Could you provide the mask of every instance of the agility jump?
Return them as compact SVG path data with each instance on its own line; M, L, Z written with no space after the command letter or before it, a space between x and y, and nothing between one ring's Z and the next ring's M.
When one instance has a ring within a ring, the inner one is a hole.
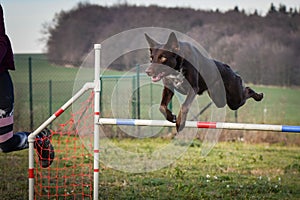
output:
M29 167L28 171L29 175L29 200L34 199L34 178L35 174L34 169L34 146L35 136L42 130L54 121L58 117L67 109L79 98L86 92L92 90L94 91L94 102L99 102L100 100L100 54L101 44L94 44L95 58L95 77L94 82L89 82L84 85L81 90L80 90L48 119L42 124L32 133L30 135L28 140L29 142ZM99 104L95 103L94 106L94 158L93 199L97 200L99 196L98 192L99 186L99 127L101 125L138 126L145 126L168 127L176 127L176 124L170 122L166 120L153 120L131 119L122 119L104 118L100 118L100 111ZM277 125L259 124L234 123L218 122L208 122L190 121L186 121L185 127L190 128L213 129L247 130L266 131L285 132L289 132L300 133L300 126Z

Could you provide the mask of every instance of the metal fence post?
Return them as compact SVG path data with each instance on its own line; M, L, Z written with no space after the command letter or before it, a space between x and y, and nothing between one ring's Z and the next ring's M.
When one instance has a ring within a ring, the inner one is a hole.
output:
M49 80L49 116L53 115L52 114L52 80Z
M136 101L137 101L135 89L136 87L136 79L134 75L132 78L132 92L133 90L132 97L132 118L135 119L136 119Z
M28 58L29 70L29 104L30 120L30 130L33 130L33 99L32 84L32 58L30 57Z
M49 118L52 114L52 93L53 95L52 90L52 80L49 80ZM50 129L52 126L52 122L50 125Z
M141 118L140 113L140 102L141 104L140 99L140 66L138 65L136 65L137 81L137 118L139 119Z
M154 83L150 82L150 106L152 106L154 102L153 101L153 84ZM151 119L153 119L153 111L151 108Z

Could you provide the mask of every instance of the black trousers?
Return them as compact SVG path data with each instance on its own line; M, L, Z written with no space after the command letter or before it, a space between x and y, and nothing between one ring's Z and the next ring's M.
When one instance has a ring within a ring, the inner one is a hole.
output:
M4 73L0 73L0 150L4 152L8 152L20 150L27 148L28 148L28 143L27 141L29 133L27 132L20 132L13 134L13 125L14 97L14 90L12 81L9 72L2 72Z

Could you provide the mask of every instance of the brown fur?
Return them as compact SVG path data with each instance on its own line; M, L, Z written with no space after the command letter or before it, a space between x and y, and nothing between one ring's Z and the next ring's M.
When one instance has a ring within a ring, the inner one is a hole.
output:
M146 73L151 76L153 81L158 81L162 79L164 86L160 108L161 113L165 116L167 120L176 123L177 131L181 131L184 128L187 114L194 99L197 94L200 95L207 90L209 95L217 107L223 107L227 104L231 110L235 110L244 105L248 98L252 98L257 101L261 101L263 97L263 93L259 94L250 88L248 87L244 87L241 77L237 74L226 64L207 58L200 53L197 48L190 44L190 43L178 41L175 33L171 33L166 44L160 44L155 41L145 34L146 39L150 47L150 51L151 65L146 69ZM174 90L175 90L187 96L181 107L178 116L174 115L167 107L174 94ZM220 81L212 75L214 72L214 67L220 73ZM213 86L219 84L223 87L225 91L224 95L220 95L222 91Z

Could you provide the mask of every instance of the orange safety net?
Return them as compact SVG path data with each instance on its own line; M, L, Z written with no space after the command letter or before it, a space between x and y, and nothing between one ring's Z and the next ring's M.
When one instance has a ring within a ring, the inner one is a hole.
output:
M55 131L52 130L51 142L54 148L55 153L55 157L50 167L46 168L42 168L40 165L40 161L37 153L35 153L35 172L34 187L35 199L92 199L93 193L93 156L91 152L80 136L80 131L84 129L93 132L93 123L89 123L94 120L91 112L89 111L93 109L93 94L82 105L80 109L75 113L72 116L65 124L61 124L59 129ZM76 116L80 116L76 123L76 127L74 117ZM93 140L90 136L88 139ZM79 122L81 126L77 126ZM93 144L92 140L89 144Z

